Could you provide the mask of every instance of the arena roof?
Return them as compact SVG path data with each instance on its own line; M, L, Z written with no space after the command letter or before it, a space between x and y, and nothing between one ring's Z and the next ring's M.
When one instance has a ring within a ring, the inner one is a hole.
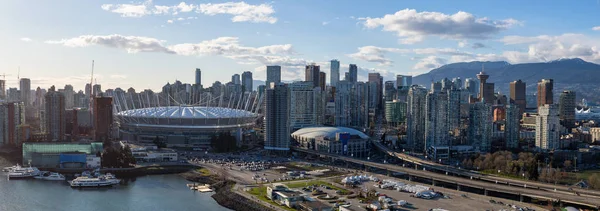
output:
M364 139L368 139L370 137L357 130L351 128L341 127L306 127L308 128L303 128L298 130L293 133L292 132L292 136L297 136L313 138L324 136L330 139L335 139L337 133L348 133L352 135L358 136Z
M157 107L143 108L123 111L116 114L119 116L126 117L158 118L183 119L210 119L229 118L252 117L257 115L253 113L248 111L243 110L219 107L181 106L172 106L168 107Z

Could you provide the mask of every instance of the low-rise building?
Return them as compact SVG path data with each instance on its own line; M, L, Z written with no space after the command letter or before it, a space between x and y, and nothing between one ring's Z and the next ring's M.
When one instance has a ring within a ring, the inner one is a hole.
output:
M103 151L103 143L101 142L77 143L69 142L27 142L22 144L23 160L23 165L29 165L41 168L83 168L87 167L87 156L95 156Z
M304 201L299 203L298 202L298 206L301 211L332 211L333 209L333 207L329 205L319 201Z
M357 157L367 157L370 150L370 138L362 132L354 129L343 127L309 127L307 128L303 128L294 132L291 136L301 148L323 152Z

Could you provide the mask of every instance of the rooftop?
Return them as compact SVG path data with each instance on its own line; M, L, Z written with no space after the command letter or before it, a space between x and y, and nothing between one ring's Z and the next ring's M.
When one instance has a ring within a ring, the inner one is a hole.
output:
M308 128L303 128L298 130L293 133L292 132L292 136L314 137L325 137L331 140L335 139L337 133L348 133L352 136L358 136L363 139L367 139L370 137L357 130L351 128L343 127L306 127Z
M245 110L234 109L230 108L216 107L192 106L170 106L166 107L158 107L144 108L128 110L117 113L118 116L127 117L134 117L157 118L173 118L196 119L209 119L230 118L249 117L253 117L257 115L253 113Z

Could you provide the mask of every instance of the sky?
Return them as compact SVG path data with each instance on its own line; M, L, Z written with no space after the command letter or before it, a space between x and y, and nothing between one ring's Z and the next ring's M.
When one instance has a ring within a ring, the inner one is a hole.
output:
M387 80L394 80L396 74L418 75L448 63L476 61L506 61L512 64L550 61L563 58L581 58L589 62L600 63L600 0L564 1L465 1L403 1L377 0L365 1L343 0L225 1L185 1L159 0L137 1L63 0L59 1L5 0L0 10L0 74L6 74L7 87L18 87L18 77L31 79L33 87L48 88L53 85L61 88L70 83L78 91L91 81L91 66L94 59L94 79L104 89L120 87L126 89L133 86L136 90L151 89L158 91L165 84L177 80L193 84L195 68L202 69L202 84L207 87L217 80L225 83L231 80L231 75L251 70L255 80L264 80L266 76L266 65L282 65L282 80L300 80L304 78L303 66L313 63L319 64L329 80L329 61L337 58L341 63L341 77L351 63L359 67L359 80L365 80L369 72L378 72Z

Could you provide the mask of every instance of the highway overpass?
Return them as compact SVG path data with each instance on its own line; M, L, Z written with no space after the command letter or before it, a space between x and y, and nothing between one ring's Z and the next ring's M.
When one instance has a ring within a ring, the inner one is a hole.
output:
M317 155L329 158L376 168L394 172L401 172L407 174L409 178L414 177L422 178L431 180L434 184L437 181L456 185L460 190L460 187L465 187L478 189L482 189L485 195L490 191L511 195L518 195L522 200L522 196L544 200L551 200L557 202L563 202L598 209L600 208L600 198L588 195L578 195L570 192L550 191L538 189L533 189L486 182L475 179L470 179L435 173L428 171L418 170L390 164L384 164L351 158L334 154L319 152L312 150L308 150L294 147L293 150L298 152Z
M445 165L425 160L412 156L403 153L395 152L386 147L377 141L372 141L375 148L388 155L410 163L418 165L430 170L436 170L440 172L447 172L476 180L480 180L492 183L502 184L510 186L516 186L524 188L547 190L548 191L557 191L573 193L575 191L581 195L594 196L600 200L600 191L589 190L576 187L571 188L567 186L549 184L532 181L526 181L514 179L492 176L478 173L467 170L457 168L449 165Z

